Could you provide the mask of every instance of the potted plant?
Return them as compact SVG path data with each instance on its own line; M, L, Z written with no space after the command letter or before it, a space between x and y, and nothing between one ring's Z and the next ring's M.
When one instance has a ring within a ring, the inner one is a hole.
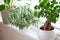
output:
M34 18L34 16L32 10L31 10L29 5L25 5L25 6L14 7L10 9L7 15L8 19L8 22L13 25L17 27L19 27L19 29L21 29L28 28L30 24L34 24L36 21Z
M34 7L34 11L35 9L34 13L35 17L40 18L41 17L45 17L47 19L44 25L41 27L40 28L38 35L40 39L41 40L54 40L55 38L54 32L54 28L51 24L51 22L56 23L57 19L58 17L59 19L60 7L59 2L58 2L55 0L49 1L51 0L39 0L39 4Z
M4 25L5 24L9 23L7 21L7 11L10 10L8 9L12 7L13 0L3 0L4 2L5 3L0 5L0 10L2 17Z

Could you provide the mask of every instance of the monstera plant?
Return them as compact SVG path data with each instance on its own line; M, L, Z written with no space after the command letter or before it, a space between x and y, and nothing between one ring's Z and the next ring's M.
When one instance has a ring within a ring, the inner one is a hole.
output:
M33 13L29 6L30 5L24 5L26 6L22 6L14 8L14 7L10 9L7 15L8 19L8 22L11 24L17 26L15 27L19 27L19 29L28 28L30 24L34 24L36 21L34 17Z
M38 30L38 35L40 40L55 40L55 34L53 30L54 30L54 27L52 27L51 22L56 23L57 19L59 18L60 8L60 3L59 5L60 2L57 2L57 0L39 0L39 4L34 7L34 11L35 9L34 13L35 17L40 18L41 17L45 17L47 19L45 23L42 27L41 26L39 32Z

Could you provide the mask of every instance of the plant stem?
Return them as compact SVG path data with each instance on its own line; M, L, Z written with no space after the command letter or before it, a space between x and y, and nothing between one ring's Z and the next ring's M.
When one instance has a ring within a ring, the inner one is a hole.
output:
M44 25L44 27L43 25L44 30L50 30L51 28L51 22L48 20L47 20Z

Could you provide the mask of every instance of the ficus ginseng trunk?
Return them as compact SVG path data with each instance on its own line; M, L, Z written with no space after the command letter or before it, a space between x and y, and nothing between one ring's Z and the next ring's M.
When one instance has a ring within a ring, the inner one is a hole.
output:
M50 30L52 26L51 27L51 22L48 20L47 20L44 25L43 28L45 30Z

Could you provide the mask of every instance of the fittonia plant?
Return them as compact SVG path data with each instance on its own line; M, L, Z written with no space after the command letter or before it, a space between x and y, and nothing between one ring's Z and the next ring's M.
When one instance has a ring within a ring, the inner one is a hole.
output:
M15 25L15 26L20 28L21 29L25 28L26 27L27 28L30 24L34 24L36 21L34 18L33 12L32 11L28 5L24 5L26 6L22 6L15 8L11 8L10 11L9 10L7 17L8 15L8 22L11 24Z

